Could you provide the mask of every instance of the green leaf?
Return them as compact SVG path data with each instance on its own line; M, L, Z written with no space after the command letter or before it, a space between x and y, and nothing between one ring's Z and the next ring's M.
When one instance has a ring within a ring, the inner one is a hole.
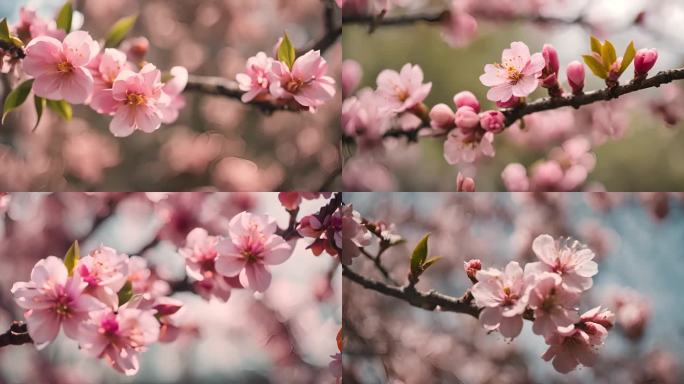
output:
M433 257L423 263L422 268L423 271L427 270L429 267L438 261L442 259L442 257L440 256L435 256L437 257Z
M13 110L17 108L23 104L27 98L30 92L33 83L33 79L24 81L20 84L10 92L5 101L4 106L2 118L0 123L4 124L6 116Z
M118 291L118 296L119 306L123 305L131 299L133 295L133 291L131 282L130 281L126 281L126 282L119 292Z
M610 67L617 59L615 47L613 45L609 40L605 40L605 41L602 47L601 54L602 59L604 67L608 70Z
M138 16L139 15L135 14L120 19L112 26L106 35L105 43L105 47L113 48L118 46L134 26Z
M422 266L427 258L428 250L428 244L429 234L426 234L417 244L413 251L410 262L410 266L412 275L417 278L422 271Z
M73 7L70 0L68 0L60 10L56 18L56 23L57 27L63 30L67 33L71 32L73 12Z
M582 55L584 61L592 72L595 75L600 78L605 79L607 78L607 72L603 65L597 58L592 55Z
M8 24L6 18L2 18L0 22L0 40L9 41L7 42L11 41L10 38L10 33Z
M291 42L287 33L285 33L280 45L278 49L278 60L285 64L291 69L296 59L296 52L294 47Z
M37 119L35 124L33 128L33 131L35 131L42 117L42 115L46 105L46 99L34 95L34 104L37 117Z
M619 73L622 74L627 68L633 60L635 56L636 52L633 41L631 41L625 51L620 68Z
M80 258L80 250L79 246L78 241L74 241L74 242L69 249L65 255L64 260L64 265L66 266L69 276L73 275L73 270L78 262Z
M591 48L592 52L596 53L600 55L601 55L602 49L602 44L599 39L592 35L590 39L591 44Z
M67 102L63 100L55 101L57 100L47 100L46 104L52 111L56 113L65 120L67 121L71 120L73 114L71 105Z

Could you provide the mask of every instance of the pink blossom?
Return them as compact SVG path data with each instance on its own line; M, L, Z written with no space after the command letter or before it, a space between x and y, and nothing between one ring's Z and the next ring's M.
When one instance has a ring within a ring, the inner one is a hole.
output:
M94 81L94 88L92 98L89 106L99 113L111 114L115 112L116 108L116 103L113 98L112 91L113 82L122 71L129 68L125 53L113 48L106 48L104 52L95 57L88 66Z
M462 106L457 109L455 116L455 120L456 126L460 129L462 133L467 134L471 133L480 126L480 118L473 108L469 106Z
M396 113L403 112L412 108L422 103L430 92L433 83L427 83L423 84L424 75L422 69L417 65L406 63L399 72L392 70L384 70L377 76L377 94L382 97L387 104L388 109Z
M568 82L572 90L573 94L580 94L584 88L585 74L584 65L580 62L575 60L569 63L566 69L566 73Z
M271 274L267 266L281 264L289 258L292 250L290 245L281 237L275 234L277 227L274 219L268 216L258 215L246 212L242 212L231 219L229 226L229 237L220 241L217 248L219 254L215 266L217 271L224 276L235 276L239 274L240 280L243 286L248 287L256 291L263 292L269 287L271 280Z
M531 56L528 46L521 42L512 42L509 50L505 49L502 54L502 63L488 64L484 67L485 73L480 76L480 81L486 86L492 87L487 94L487 98L492 101L506 101L513 97L525 97L534 91L538 85L538 78L545 66L545 62L541 53L536 53Z
M628 289L623 288L613 294L611 298L616 308L616 321L620 328L629 339L638 340L642 337L651 318L651 313L650 304L647 298L638 292Z
M188 81L188 73L187 69L181 66L175 66L170 69L171 80L170 78L163 86L161 91L168 96L168 102L158 104L162 115L162 122L166 124L170 124L176 121L179 115L180 110L185 107L186 103L185 99L182 93L186 86Z
M154 315L154 311L131 308L124 306L115 311L111 309L95 312L92 316L92 322L83 326L79 339L82 348L87 352L96 357L105 359L112 367L128 376L136 374L139 368L138 353L145 350L146 346L158 340L160 326Z
M186 264L186 269L188 276L197 281L196 286L199 292L204 298L208 299L213 296L225 301L227 301L231 293L231 286L224 276L218 273L215 265L218 254L217 248L220 238L215 236L210 236L206 230L202 228L195 228L187 235L185 246L178 251L184 257Z
M460 171L457 175L456 184L456 191L459 192L474 192L475 190L475 183L473 178L464 176Z
M472 259L465 262L464 263L464 270L466 273L469 279L475 283L476 281L477 283L476 273L482 269L482 267L481 260L477 259Z
M129 136L137 129L147 132L152 132L159 128L163 117L161 108L169 102L168 96L162 92L161 73L153 64L147 64L137 73L127 70L122 71L115 80L112 87L112 93L114 105L106 109L112 109L116 111L109 127L111 132L116 136L121 137Z
M46 36L39 36L31 41L26 48L26 57L23 62L24 71L35 78L33 85L33 90L37 96L52 100L65 100L72 104L82 104L89 98L93 90L93 78L86 67L99 51L99 44L93 40L87 32L81 31L75 31L66 36L62 42L52 37Z
M450 8L449 16L444 25L441 36L450 46L458 48L466 46L477 34L478 24L475 18L470 14L466 12L466 7L464 2L460 0L452 0Z
M61 29L56 27L56 22L53 20L46 20L37 15L36 11L33 9L25 7L21 7L19 11L19 20L13 28L18 37L25 42L28 42L33 39L40 36L48 36L60 40L64 39L66 33Z
M652 49L641 49L637 51L634 60L634 65L635 77L645 77L648 73L648 71L652 69L656 62L658 57L658 51L654 48Z
M321 57L320 51L310 51L296 59L291 69L285 64L279 61L273 61L270 77L271 83L269 87L271 94L280 99L293 99L302 106L307 107L313 112L327 101L333 98L335 94L335 81L332 77L326 76L328 65L325 59Z
M474 162L481 155L493 157L495 153L493 145L493 133L488 132L481 136L473 134L466 135L457 130L452 130L444 144L444 157L449 164L457 164L461 162L470 163Z
M457 109L462 107L467 106L473 109L476 113L480 113L480 104L477 98L472 92L468 91L462 91L453 96L453 102Z
M533 251L541 261L528 264L527 266L530 270L538 273L545 272L552 272L556 274L561 278L563 289L578 292L585 291L593 285L592 276L598 273L598 264L592 260L596 254L577 241L557 241L547 234L543 234L534 239L532 246Z
M111 307L115 309L118 305L118 298L117 294L126 282L128 275L128 255L118 253L115 249L103 246L100 246L79 260L74 270L74 274L78 275L87 285L85 291Z
M341 120L343 132L350 137L355 137L361 148L362 149L374 148L381 144L382 134L386 132L390 127L392 114L385 106L384 100L369 89L365 88L360 91L357 96L348 98L343 102Z
M505 116L500 111L492 110L482 112L479 117L481 127L486 131L494 133L498 133L502 132L505 127L506 121Z
M170 286L166 281L159 279L147 265L147 260L139 256L131 256L128 261L128 280L131 284L133 293L142 296L143 301L151 302L170 293Z
M338 249L342 250L340 257L341 262L346 265L350 265L353 258L358 256L360 252L359 248L367 246L371 244L372 235L362 223L360 214L354 210L352 205L343 205L333 217L336 222L341 214L341 231L336 231L334 235Z
M524 166L518 163L511 163L506 166L502 172L501 176L506 190L513 192L521 192L528 191L530 184L529 180L527 176L527 172Z
M354 60L348 59L343 61L342 66L341 82L343 98L347 98L354 90L359 84L363 75L363 70L358 62Z
M446 130L454 127L454 121L455 117L454 113L448 105L441 103L436 105L430 110L429 115L431 123L431 127L437 129L441 129Z
M520 334L523 323L522 314L525 310L528 299L528 295L523 276L523 270L517 262L511 261L503 272L493 268L477 271L475 275L477 282L470 290L478 307L484 307L480 313L479 318L485 328L489 330L497 330L506 338L514 338Z
M69 277L67 269L61 260L54 256L50 256L37 262L31 271L31 282L18 282L13 285L11 290L17 304L26 310L24 314L26 319L29 334L39 349L56 338L60 328L62 326L67 337L78 340L80 325L88 319L88 312L103 308L103 304L83 292L86 285L78 276Z
M273 59L269 57L263 52L259 52L255 56L248 58L246 65L246 73L240 73L235 76L241 90L245 92L240 99L246 103L251 101L261 95L268 95L270 84L269 74L273 65Z
M529 296L529 304L530 308L534 309L534 315L533 332L539 335L543 335L547 341L559 333L566 333L571 331L579 317L575 311L575 307L579 300L579 293L565 290L561 284L562 281L559 275L553 273L545 272L540 273L532 268L527 264L525 270L525 277L530 285L531 289Z

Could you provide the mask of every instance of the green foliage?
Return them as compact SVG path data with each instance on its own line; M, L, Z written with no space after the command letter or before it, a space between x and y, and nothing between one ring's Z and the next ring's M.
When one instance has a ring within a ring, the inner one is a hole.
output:
M1 123L4 124L6 118L9 113L23 104L27 98L31 90L33 82L33 79L30 79L23 82L16 87L10 92L5 101Z
M65 255L64 259L64 263L67 269L69 276L73 275L73 271L80 258L80 250L79 246L78 241L74 241L73 243Z
M73 113L71 105L67 102L63 100L55 101L57 100L47 100L46 104L48 108L59 115L63 119L67 121L71 120Z
M136 14L119 19L110 29L106 35L105 43L105 47L113 48L118 46L123 40L133 27L135 25L138 15Z
M55 21L58 28L62 29L67 33L71 32L73 13L73 7L70 0L68 0L59 11Z
M291 70L293 66L296 59L296 52L294 47L291 42L287 33L285 33L278 49L277 56L278 60L282 62L288 66Z

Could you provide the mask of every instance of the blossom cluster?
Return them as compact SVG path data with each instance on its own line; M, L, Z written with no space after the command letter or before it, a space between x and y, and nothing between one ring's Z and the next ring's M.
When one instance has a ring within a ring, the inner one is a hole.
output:
M522 268L518 262L512 260L503 271L495 268L482 269L479 262L467 262L465 266L468 276L476 282L471 289L475 304L481 308L479 318L483 326L490 331L497 330L507 339L516 338L521 332L524 318L533 321L532 332L543 337L548 347L542 358L551 362L557 371L563 373L570 372L579 365L592 366L597 359L597 348L603 345L606 336L614 323L614 313L599 306L580 314L578 308L582 295L593 286L592 277L598 273L598 266L594 259L595 253L579 243L565 239L557 240L544 233L533 240L532 248L539 261L528 263Z
M17 304L23 308L29 334L38 348L43 348L57 337L61 328L67 337L78 342L80 348L92 356L106 360L115 369L127 375L136 374L139 368L138 355L154 342L169 342L174 340L178 334L175 316L182 307L182 302L166 296L170 291L168 284L156 278L143 258L136 256L129 256L107 246L100 246L73 264L74 258L67 257L64 261L54 256L39 260L32 269L30 282L16 282L11 290Z

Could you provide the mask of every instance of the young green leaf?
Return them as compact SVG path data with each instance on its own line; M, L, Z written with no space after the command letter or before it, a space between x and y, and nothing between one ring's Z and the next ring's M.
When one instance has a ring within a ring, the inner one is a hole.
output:
M607 78L607 72L603 65L597 58L592 55L582 55L584 61L592 72L595 75L600 78L605 79Z
M112 48L117 47L134 26L138 16L139 15L135 14L120 19L112 26L106 35L105 43L105 47Z
M426 234L417 244L413 251L410 261L410 267L412 275L417 278L421 273L422 271L422 266L427 258L428 250L428 244L429 234Z
M132 284L130 281L126 281L126 282L123 287L122 287L118 293L118 297L119 305L120 306L126 303L131 299L133 295Z
M10 42L10 33L8 24L6 18L2 18L2 20L0 20L0 40L2 40Z
M71 120L73 114L71 105L67 102L63 100L56 101L54 100L47 100L46 104L48 108L59 115L63 119L67 121Z
M596 37L592 35L590 39L591 47L592 52L596 53L600 55L601 55L602 49L602 45L600 41Z
M67 0L63 7L60 10L56 18L56 23L57 27L63 30L67 33L71 32L73 12L73 7L70 0Z
M291 69L296 59L296 52L294 47L291 42L287 33L285 33L280 45L278 49L278 60L285 64Z
M630 43L626 49L624 54L623 57L619 72L621 74L624 72L633 60L635 56L636 52L633 41L630 41Z
M422 268L423 271L427 270L429 267L438 261L442 259L442 257L440 256L436 256L429 259L423 263Z
M34 95L34 104L37 117L36 123L35 124L32 130L35 131L37 128L41 120L43 112L45 108L46 104L46 99Z
M604 67L608 70L610 67L617 59L615 47L613 45L609 40L605 40L605 41L602 47L601 54Z
M69 249L65 255L64 260L64 265L66 266L69 276L73 275L73 270L78 262L80 258L80 250L79 246L78 241L74 241L74 242Z
M31 79L23 82L10 92L5 100L2 118L0 123L4 124L7 115L13 110L17 108L23 104L27 98L30 92L33 83L33 79Z

